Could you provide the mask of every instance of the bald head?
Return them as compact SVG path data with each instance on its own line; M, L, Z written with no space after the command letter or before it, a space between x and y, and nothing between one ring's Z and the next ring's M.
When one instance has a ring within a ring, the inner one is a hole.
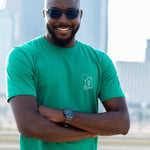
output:
M80 0L44 0L44 8L54 7L53 4L55 3L57 6L57 3L61 3L62 7L66 5L66 4L70 2L76 6L76 7L80 8Z

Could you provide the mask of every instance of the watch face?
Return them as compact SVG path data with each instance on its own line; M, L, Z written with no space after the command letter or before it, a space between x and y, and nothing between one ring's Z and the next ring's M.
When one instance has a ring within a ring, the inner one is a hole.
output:
M75 114L73 110L69 109L65 109L64 112L67 117L74 117L74 113Z

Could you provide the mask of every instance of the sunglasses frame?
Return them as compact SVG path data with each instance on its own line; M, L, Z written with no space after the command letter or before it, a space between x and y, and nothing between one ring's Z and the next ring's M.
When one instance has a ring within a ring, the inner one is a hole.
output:
M70 20L77 18L77 17L79 13L79 9L76 9L72 8L64 10L57 8L52 8L48 9L45 9L49 14L52 19L59 19L62 15L63 14L65 14L66 18ZM57 18L52 17L50 11L52 11L53 10L59 10L61 12L61 15ZM77 11L76 17L74 18L72 18L68 17L67 12L68 11L70 10L74 10Z

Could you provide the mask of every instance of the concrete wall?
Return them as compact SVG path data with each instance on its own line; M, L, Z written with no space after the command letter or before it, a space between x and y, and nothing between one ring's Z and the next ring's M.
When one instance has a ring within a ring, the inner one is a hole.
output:
M95 0L86 2L88 1L86 0L81 0L81 7L83 10L83 17L81 23L81 27L77 37L78 37L79 40L97 49L99 49L106 52L107 50L107 19L108 13L107 15L108 4L108 0Z
M22 17L21 19L22 13L22 2L19 0L8 0L7 3L6 8L2 10L0 10L0 95L4 95L6 90L5 77L5 64L7 55L10 50L15 44L23 42L24 39L22 35Z
M129 103L133 103L133 102L141 104L144 103L150 104L150 91L149 93L150 87L150 61L147 61L143 63L135 62L117 62L117 64L116 64L120 80L122 87L127 97L127 102Z
M45 32L45 27L43 17L42 11L44 6L44 0L30 0L32 1L26 0L22 0L23 10L23 16L22 14L23 20L23 35L25 39L25 41L31 40L32 39L36 37L44 34Z

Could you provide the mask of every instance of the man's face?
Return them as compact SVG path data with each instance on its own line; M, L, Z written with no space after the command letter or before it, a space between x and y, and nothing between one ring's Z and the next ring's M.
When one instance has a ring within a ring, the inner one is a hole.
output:
M70 46L74 45L75 43L75 35L78 30L80 25L80 21L82 16L82 12L80 9L80 5L78 0L47 0L45 5L46 9L54 9L56 8L62 10L75 9L79 9L79 11L77 17L73 19L68 19L64 13L63 12L59 19L55 19L50 16L50 15L49 11L45 10L44 11L45 21L47 32L48 36L47 34L48 39L51 43L56 44L56 45L64 47L70 44Z

